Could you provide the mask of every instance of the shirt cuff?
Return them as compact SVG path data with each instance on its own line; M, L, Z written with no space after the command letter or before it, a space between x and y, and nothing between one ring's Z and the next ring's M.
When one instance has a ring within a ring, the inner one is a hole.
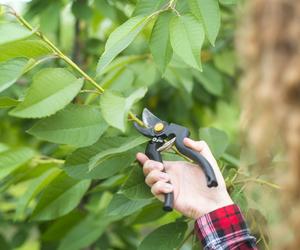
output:
M240 209L237 205L233 204L218 209L202 216L196 220L195 225L195 231L205 250L218 249L233 249L238 247L243 244L245 244L251 249L256 249L255 245L255 237L251 236L250 233Z

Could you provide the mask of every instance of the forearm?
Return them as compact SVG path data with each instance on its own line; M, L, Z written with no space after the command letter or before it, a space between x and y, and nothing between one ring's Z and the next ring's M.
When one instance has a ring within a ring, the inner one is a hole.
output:
M233 249L248 250L255 250L257 249L254 237L250 235L250 233L243 216L238 206L236 205L229 205L216 210L212 212L202 216L196 220L195 227L195 231L205 250L229 250Z

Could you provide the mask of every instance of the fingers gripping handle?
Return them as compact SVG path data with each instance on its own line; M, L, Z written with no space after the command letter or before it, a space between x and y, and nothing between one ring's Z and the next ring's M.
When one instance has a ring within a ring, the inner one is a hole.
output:
M210 187L217 187L218 185L218 183L213 169L211 165L206 159L206 158L199 153L187 147L183 144L183 139L185 138L177 138L175 144L176 142L176 147L180 152L186 156L191 159L200 166L201 166L203 170L207 180L207 186Z
M147 146L146 149L145 153L148 157L149 159L157 161L162 163L162 158L160 152L157 151L157 149L164 143L150 141ZM174 193L172 192L170 193L168 193L164 194L164 201L163 210L169 212L173 210ZM168 183L170 183L169 181Z

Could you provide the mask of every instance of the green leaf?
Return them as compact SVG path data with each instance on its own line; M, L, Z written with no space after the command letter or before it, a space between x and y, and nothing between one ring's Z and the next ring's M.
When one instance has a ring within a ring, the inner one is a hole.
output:
M218 0L188 0L191 12L203 23L206 34L211 44L214 45L217 36L220 28L221 20L220 10L219 7Z
M141 167L139 166L134 166L127 179L121 189L122 194L123 194L130 199L148 199L153 197L153 196L149 188L145 183L145 178Z
M117 8L107 0L96 0L98 1L94 1L94 10L96 10L100 15L109 19L113 22L116 23L125 22L123 21L128 19L128 18L124 13L123 11Z
M135 148L148 140L143 137L116 137L103 137L96 143L92 146L76 150L72 154L68 156L65 163L64 170L71 176L78 179L88 178L97 179L103 179L111 176L118 172L127 167L134 161L136 152ZM98 156L100 161L96 161Z
M221 96L223 92L223 82L222 75L214 68L209 65L203 65L203 72L196 71L192 71L192 73L194 76L198 81L209 93L214 95L217 96Z
M187 229L187 223L177 221L179 222L176 222L164 225L156 229L144 238L144 239L141 243L138 248L138 250L167 250L176 249L180 244L184 238L185 233ZM159 241L159 246L158 244Z
M147 17L141 16L137 16L130 19L113 31L109 37L107 41L105 46L105 50L100 59L98 63L97 70L97 74L101 74L101 73L117 55L129 46L129 45L135 38L140 32L147 23Z
M9 146L5 144L0 142L0 153L5 151L9 150Z
M107 123L114 127L115 127L123 131L125 131L126 125L126 119L127 117L125 113L125 107L126 99L118 93L113 91L107 90L109 91L105 91L100 100L100 105L103 116Z
M102 144L100 141L99 143L93 145L92 148L85 148L81 151L77 150L68 157L64 168L67 174L72 177L78 179L104 179L113 175L121 171L125 168L129 166L135 159L135 151L129 151L125 153L115 155L109 158L105 159L98 164L91 170L89 170L90 160L86 157L90 156L92 157L97 145ZM75 154L78 153L78 155Z
M100 100L100 105L103 116L107 123L112 126L119 129L125 133L126 128L126 124L129 111L134 104L139 100L144 97L147 91L147 88L139 88L129 96L126 98L122 96L116 92L108 90L109 91L105 91Z
M164 76L164 77L169 83L177 88L182 89L183 89L190 94L192 93L194 83L193 82L193 78L191 74L190 70L182 68L178 68L172 67L170 66L167 70Z
M52 50L42 41L38 40L22 40L20 41L14 42L6 44L0 45L0 61L5 61L9 59L18 57L31 58L40 58L40 57L53 54Z
M12 248L10 244L6 238L1 234L0 235L0 243L1 249L6 250L12 250Z
M107 212L109 216L117 216L120 218L127 216L137 211L147 205L151 203L152 201L151 199L135 200L131 200L129 199L125 196L121 194L115 194L109 205L107 209Z
M115 174L125 168L129 166L135 159L136 147L142 143L146 142L145 137L139 137L139 139L136 137L121 137L115 136L113 137L103 137L96 143L92 146L75 150L72 154L67 157L64 168L68 175L74 178L79 179L89 178L94 179L103 179L111 176ZM94 157L99 156L99 154L102 154L102 159L99 159L99 162L93 162ZM129 145L132 140L133 144Z
M43 230L42 237L41 236L42 241L48 242L51 241L57 241L63 239L68 232L75 226L77 226L79 222L83 220L84 216L84 215L81 211L73 210L73 211L62 217L56 220L48 226L47 226L46 230Z
M143 224L155 221L160 218L166 215L166 212L162 209L162 205L163 206L161 202L157 200L157 201L143 208L139 214L136 217L132 223L133 224Z
M16 106L19 102L18 100L8 97L4 96L2 97L0 97L0 109L4 108L8 108Z
M187 64L192 67L196 69L201 70L201 60L200 62L202 43L203 45L205 34L204 36L204 31L202 25L194 16L190 15L184 15L182 16L177 16L173 17L170 23L170 34L171 44L174 52Z
M77 79L75 76L65 69L61 68L48 68L40 71L34 76L32 85L29 88L27 93L26 93L24 101L11 111L10 110L10 115L26 118L38 118L47 116L51 115L55 113L59 110L64 108L76 95L80 90L83 84L83 79Z
M122 138L124 139L119 138L118 144L116 144L116 141L110 141L112 142L107 141L107 145L106 149L103 150L98 153L94 156L90 158L89 165L89 169L91 170L94 168L104 160L113 156L117 154L123 153L140 145L144 143L150 139L143 137L145 136L134 136L136 137L132 137Z
M84 19L87 20L91 18L93 14L93 12L90 6L89 6L87 1L75 0L74 0L71 7L72 11L72 12L76 18L80 19Z
M169 26L170 21L174 14L170 12L165 12L160 15L157 19L153 28L150 40L150 44L149 44L151 52L153 56L153 58L159 69L163 74L165 70L172 57L173 51L170 43Z
M47 171L40 176L32 180L26 191L19 199L17 203L16 210L15 218L17 219L21 219L30 201L44 189L53 179L57 177L57 176L61 171L60 169L56 168L52 168Z
M58 250L68 250L66 249L75 250L79 250L87 247L97 240L103 233L107 228L107 226L111 223L112 219L103 212L101 213L91 213L84 218L76 225L71 228L71 229L60 242Z
M220 3L224 5L230 5L237 4L238 0L219 0Z
M13 149L1 152L0 155L0 179L2 179L10 174L28 161L33 158L34 154L35 154L34 151L28 148L20 148L18 149Z
M246 198L244 191L243 193L243 188L239 187L235 187L233 191L230 195L232 199L235 203L235 204L239 204L239 208L240 207L242 211L248 211L248 203L247 196Z
M210 148L215 158L219 158L225 151L229 143L229 139L226 133L218 129L212 127L210 128L201 128L199 131L199 133L201 140L207 141L206 142Z
M135 78L134 74L132 70L128 68L119 68L111 72L104 77L102 81L102 86L104 89L108 89L117 91L122 93L123 92L128 92L129 89L133 88L133 83Z
M131 67L135 73L136 78L135 79L134 86L150 86L156 82L160 77L157 71L157 68L153 61L149 60L143 61L144 62L137 63ZM143 74L139 73L142 72L143 72Z
M151 14L160 9L168 3L168 1L166 0L154 0L156 1L148 0L139 0L135 9L133 16L142 15L147 15Z
M27 64L28 60L24 58L17 58L4 62L0 63L0 92L1 92L9 87L16 82L18 78L22 75L25 68Z
M54 33L58 32L58 30L60 23L60 17L62 5L63 4L59 1L52 1L51 4L48 4L44 6L43 11L42 10L39 14L39 20L40 30L44 33L48 34L50 33Z
M57 218L64 215L68 213L76 207L87 190L89 188L90 182L89 180L83 180L81 181L75 180L69 177L64 173L60 173L46 188L41 195L40 199L36 207L33 212L32 217L33 220L49 220Z
M94 188L89 191L89 193L97 193L112 189L120 186L124 181L126 179L125 174L119 174L112 176L102 181L100 185L98 185Z
M182 15L190 13L190 11L189 6L187 1L176 1L176 10Z
M214 57L214 63L218 70L229 75L229 76L234 77L237 67L237 61L235 55L236 54L232 51L225 51L221 53L217 53Z
M100 72L101 74L96 76L99 76L109 72L110 71L112 71L116 69L123 68L135 61L140 60L144 58L147 58L143 55L130 55L128 56L121 56L117 58L108 66L102 71Z
M24 39L32 35L33 33L34 32L30 31L24 27L20 24L16 23L0 23L0 45L3 44Z
M26 241L29 234L28 229L27 231L25 227L19 227L11 239L11 245L13 249L16 249L22 246L25 242ZM1 246L2 247L3 247L2 243ZM9 249L3 248L7 250Z
M35 124L32 128L28 130L28 133L37 137L41 139L60 144L68 144L80 147L88 146L96 142L99 138L104 132L108 126L102 117L101 113L99 108L94 106L87 106L71 104L51 117L42 119Z

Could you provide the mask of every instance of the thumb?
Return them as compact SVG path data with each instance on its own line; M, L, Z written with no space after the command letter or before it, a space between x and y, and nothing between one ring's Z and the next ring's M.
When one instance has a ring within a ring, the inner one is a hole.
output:
M203 141L195 141L187 137L185 137L183 143L184 141L185 146L186 146L196 151L201 152L203 151L206 145L204 144L207 144Z
M210 163L215 164L216 164L216 161L206 142L202 140L203 141L195 141L187 137L188 138L184 138L184 141L183 141L185 145L193 150L198 152L204 156Z

